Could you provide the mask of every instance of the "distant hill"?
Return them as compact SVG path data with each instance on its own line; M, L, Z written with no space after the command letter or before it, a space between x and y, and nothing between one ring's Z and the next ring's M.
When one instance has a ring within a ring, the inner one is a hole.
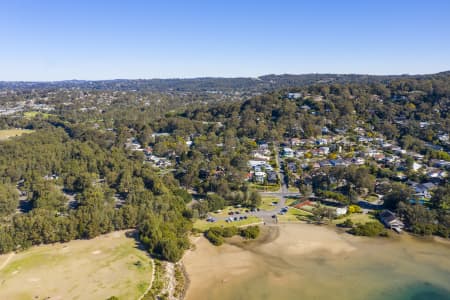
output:
M446 76L450 75L450 71L446 71L441 73L422 75L374 75L352 74L307 74L295 75L291 74L273 75L275 74L261 76L256 78L245 77L231 78L211 77L180 79L135 79L131 80L127 79L103 80L94 81L78 80L55 81L51 82L0 81L0 89L15 89L26 90L35 89L76 88L94 90L151 91L168 91L172 90L181 92L184 91L189 92L200 91L204 92L243 90L258 92L269 91L275 89L324 83L371 83L384 82L397 79L425 79L440 76Z

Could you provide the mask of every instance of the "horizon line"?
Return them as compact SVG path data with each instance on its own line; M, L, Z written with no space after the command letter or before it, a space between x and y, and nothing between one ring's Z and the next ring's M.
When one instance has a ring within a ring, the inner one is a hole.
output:
M0 82L5 83L49 83L68 82L72 81L87 82L111 81L122 80L182 80L207 79L258 79L265 76L293 76L316 75L338 75L347 76L351 75L364 76L381 77L385 76L390 77L390 76L394 77L409 76L423 76L436 75L444 73L450 72L450 69L431 73L401 73L393 74L353 73L321 73L323 72L317 73L269 73L257 76L214 76L170 77L148 77L124 78L94 79L79 79L75 78L71 79L45 80L0 80Z

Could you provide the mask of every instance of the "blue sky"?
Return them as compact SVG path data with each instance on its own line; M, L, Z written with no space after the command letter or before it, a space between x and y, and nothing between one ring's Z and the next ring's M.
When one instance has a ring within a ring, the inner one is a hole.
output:
M196 77L207 76L256 76L272 73L355 73L374 74L433 73L450 69L450 0L364 0L266 1L162 0L158 1L48 0L0 0L0 80L39 80Z

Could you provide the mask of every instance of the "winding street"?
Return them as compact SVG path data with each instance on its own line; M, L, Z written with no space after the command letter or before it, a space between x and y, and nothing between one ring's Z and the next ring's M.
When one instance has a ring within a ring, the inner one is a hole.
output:
M280 161L278 151L275 151L276 162L279 167L278 174L281 183L279 191L273 192L260 192L261 196L266 196L275 197L279 199L277 204L270 210L262 210L239 214L238 216L255 216L262 219L264 223L269 224L277 223L277 219L272 217L279 213L281 209L285 207L286 198L291 197L299 197L301 194L298 192L289 192L284 172L282 167L283 161ZM224 217L214 217L218 220L226 220L229 216Z

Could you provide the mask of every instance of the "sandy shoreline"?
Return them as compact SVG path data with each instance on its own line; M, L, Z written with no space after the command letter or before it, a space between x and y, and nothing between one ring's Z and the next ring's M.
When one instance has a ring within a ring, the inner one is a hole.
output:
M240 238L233 238L220 247L212 246L203 236L193 239L194 249L187 251L182 261L189 279L189 285L184 299L200 299L206 285L225 284L236 277L251 271L253 266L258 263L257 258L254 254L271 255L275 257L293 256L300 256L315 252L326 251L336 254L348 253L357 250L344 237L352 239L351 236L340 234L328 228L307 224L283 224L279 225L262 227L262 235L255 241L244 241ZM302 239L292 239L294 235Z
M208 291L208 299L232 299L235 294L225 295L223 293L247 288L241 282L251 282L261 272L265 276L263 282L270 282L270 285L286 288L293 277L306 282L312 282L310 286L321 286L313 281L322 276L314 264L320 267L325 263L331 265L330 269L343 276L341 268L345 268L345 272L350 272L346 265L354 260L356 264L365 263L363 253L371 253L371 257L376 256L374 264L386 264L389 268L404 256L411 256L410 260L423 260L423 253L429 252L429 248L439 248L440 253L434 253L429 257L425 257L430 264L442 265L450 271L450 261L447 257L442 263L442 251L446 247L445 243L433 243L407 235L398 236L389 239L383 238L370 238L353 236L328 226L319 226L308 224L282 224L275 226L264 226L261 237L254 241L244 241L240 238L232 239L227 243L219 247L213 246L204 237L196 237L194 241L194 249L187 252L182 260L185 270L190 282L185 296L185 300L205 299L205 291ZM313 278L303 277L307 275L292 273L292 270L301 270ZM405 262L405 269L414 267ZM248 297L253 297L259 290L255 290ZM303 291L314 295L313 289ZM415 244L412 250L407 247L411 244ZM359 280L356 270L356 277L351 280ZM285 299L290 299L288 295L284 295ZM388 251L394 251L392 256ZM298 285L293 281L292 286ZM335 283L329 282L330 287ZM263 285L261 289L267 288Z

